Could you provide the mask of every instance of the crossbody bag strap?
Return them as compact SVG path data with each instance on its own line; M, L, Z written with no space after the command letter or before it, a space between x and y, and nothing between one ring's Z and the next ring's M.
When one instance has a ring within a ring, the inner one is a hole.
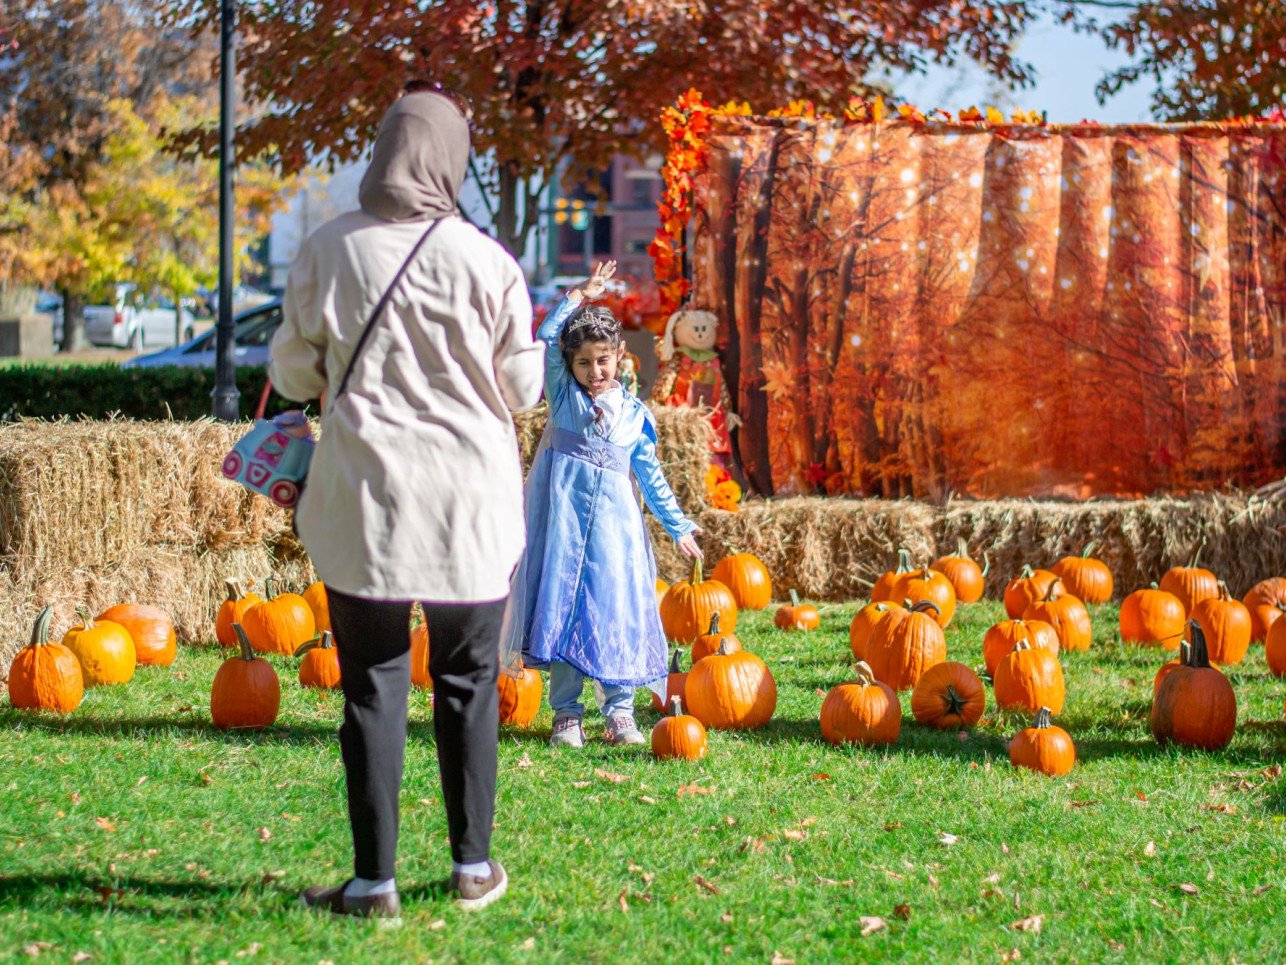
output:
M433 222L421 236L405 259L373 310L356 344L338 388L330 401L331 407L344 392L357 360L375 325L387 306L394 291L412 262L428 238L444 219L440 218Z

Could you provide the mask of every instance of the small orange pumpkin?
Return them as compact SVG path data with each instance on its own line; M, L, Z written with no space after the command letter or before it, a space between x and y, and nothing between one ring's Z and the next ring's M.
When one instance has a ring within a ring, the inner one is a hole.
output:
M60 713L69 713L77 708L82 700L84 688L81 666L73 652L61 643L49 641L49 630L52 619L52 606L46 606L38 615L34 624L29 644L15 655L9 671L9 696L11 705L16 708L48 710Z
M773 675L761 658L747 651L729 652L722 646L719 651L694 665L687 676L686 694L689 711L708 728L723 729L753 729L769 722L776 707L777 689Z
M1024 767L1049 776L1061 776L1071 771L1075 763L1075 747L1070 735L1063 729L1051 723L1051 709L1043 706L1037 712L1033 725L1020 731L1010 743L1009 754L1012 766Z
M231 624L241 622L248 610L259 603L263 602L262 597L252 592L245 592L239 582L233 579L226 579L225 584L227 596L220 606L216 619L216 639L223 647L238 648L237 638Z
M720 612L722 624L727 632L735 632L738 610L731 592L724 584L715 580L703 580L701 559L694 560L691 580L672 584L660 603L661 622L667 637L674 642L689 645L707 629L714 611Z
M1186 613L1182 602L1171 593L1160 590L1154 582L1151 588L1136 590L1123 600L1119 612L1119 632L1123 642L1140 645L1159 646L1165 649L1177 649L1183 638L1186 620Z
M1006 709L1022 709L1035 714L1041 707L1047 707L1054 713L1061 713L1065 703L1065 688L1063 672L1057 656L1041 646L1033 648L1027 640L1017 642L1013 651L1001 660L996 669L993 686L997 706Z
M333 643L333 633L329 630L324 630L317 639L303 643L294 655L300 658L298 678L301 685L306 688L329 689L339 689L341 685L341 673L338 652Z
M1172 741L1182 746L1208 750L1217 750L1229 745L1235 732L1237 708L1234 690L1222 672L1210 666L1204 634L1199 625L1194 622L1189 625L1189 646L1186 663L1165 676L1156 692L1151 713L1151 726L1154 737L1162 745Z
M268 581L266 588L268 598L247 610L241 623L254 648L258 652L291 656L302 644L316 637L316 629L312 611L308 604L300 595L290 592L274 594L272 581Z
M144 665L167 666L172 665L176 657L176 636L172 622L166 613L154 606L125 603L112 606L98 615L95 620L113 622L125 628L134 642L137 664Z
M772 595L772 583L767 568L757 557L748 553L735 553L724 558L716 566L712 573L712 579L722 583L729 588L739 610L763 610L770 604Z
M700 760L705 757L708 749L707 735L704 727L696 717L683 713L681 697L676 695L671 700L669 713L654 726L651 733L651 745L654 756L658 759L680 759L692 761Z
M1198 565L1200 546L1188 566L1174 566L1163 575L1159 585L1160 590L1170 593L1180 600L1186 615L1192 614L1196 604L1206 599L1218 598L1218 578L1213 572Z
M329 614L328 600L324 583L317 581L308 586L301 595L313 615L316 632L320 633L324 631L332 630Z
M1023 620L1045 622L1055 629L1059 639L1059 651L1077 652L1089 650L1092 642L1092 628L1090 615L1082 602L1074 596L1058 592L1061 587L1061 578L1056 578L1042 600L1032 604L1022 615Z
M670 586L670 584L658 577L655 581L655 590L658 608Z
M900 587L904 598L916 603L925 600L933 601L937 608L933 618L944 629L949 626L956 610L957 602L955 591L950 581L942 574L935 570L926 568L913 571L905 576L901 582Z
M1200 625L1206 638L1209 657L1212 663L1234 665L1242 662L1248 650L1252 633L1252 622L1250 612L1242 602L1232 598L1224 581L1218 581L1218 597L1199 601L1189 615Z
M653 706L658 712L665 713L666 707L670 705L674 698L685 698L685 687L688 674L681 669L680 656L681 650L677 648L673 651L669 672L666 679L666 692L664 701L653 691L651 701Z
M774 617L774 623L777 628L790 631L800 631L807 632L818 628L820 624L820 614L814 605L801 603L798 594L794 588L789 591L791 603L778 608Z
M716 611L712 616L707 632L698 637L693 643L690 656L693 664L716 652L722 641L729 652L735 652L742 649L742 645L735 635L722 632L720 626L720 614ZM663 705L658 710L665 710Z
M420 622L411 632L410 662L411 666L411 683L414 688L419 689L433 690L433 683L429 671L430 642L426 622Z
M211 689L210 707L213 724L218 729L261 729L274 725L280 707L280 684L276 671L268 661L255 655L249 639L240 623L233 626L239 645L239 652L227 658L217 670Z
M988 673L994 677L999 662L1012 651L1019 641L1026 640L1033 646L1042 646L1057 654L1060 643L1055 629L1042 621L1020 620L1003 620L993 625L984 635L983 646L984 661Z
M871 590L870 602L878 602L885 601L900 602L906 595L900 592L901 580L913 571L910 559L910 552L905 548L899 548L897 552L897 563L893 570L887 571L878 578Z
M522 728L529 727L539 712L543 693L543 681L540 673L532 668L520 667L517 677L502 673L498 677L497 685L499 696L499 719L501 724L510 724Z
M985 710L986 702L985 688L979 677L963 663L947 661L935 665L924 672L912 690L911 707L913 716L919 723L933 728L958 730L972 726L980 720Z
M1252 641L1262 641L1266 640L1269 629L1286 611L1286 577L1272 577L1256 584L1243 596L1243 602L1250 612L1252 623Z
M912 604L909 600L904 602L904 608L893 612L879 622L868 641L867 660L875 677L897 691L911 689L926 670L946 659L946 644L942 629L929 611L936 610L936 604L928 599Z
M885 601L868 604L856 613L850 624L849 632L850 646L856 661L866 661L870 638L878 624L894 610L903 610L899 604Z
M84 686L89 687L127 683L133 677L136 667L136 653L133 641L126 629L109 621L95 622L85 607L78 607L77 612L83 623L66 630L62 642L76 657L81 666Z
M1271 673L1278 677L1286 677L1286 620L1279 618L1272 623L1267 633L1265 641L1265 655L1267 664ZM1286 613L1286 604L1279 604L1280 612Z
M874 678L868 664L860 661L856 666L856 680L832 687L824 699L820 712L820 727L823 738L834 745L853 743L865 746L887 745L896 742L900 732L901 710L898 694L890 687Z
M1056 574L1044 569L1033 570L1031 566L1025 564L1019 574L1006 587L1003 598L1006 611L1010 619L1018 619L1032 603L1045 599L1049 592L1051 586L1057 578ZM1061 583L1058 592L1064 592Z
M1096 543L1092 541L1085 546L1080 556L1065 556L1051 567L1051 571L1059 577L1068 593L1086 603L1104 603L1111 599L1114 589L1113 574L1105 562L1090 555Z
M969 556L966 541L960 536L955 555L941 557L933 562L932 569L943 574L952 585L958 601L962 603L973 603L981 599L985 590L985 579L989 572L990 565L984 553L984 567L979 567L978 563Z

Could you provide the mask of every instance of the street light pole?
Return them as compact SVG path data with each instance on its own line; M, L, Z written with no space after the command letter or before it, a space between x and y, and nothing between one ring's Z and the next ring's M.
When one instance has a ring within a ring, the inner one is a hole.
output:
M234 225L234 158L235 36L235 0L221 0L221 16L219 202L219 251L218 316L216 324L216 382L212 393L214 418L221 421L239 421L239 393L235 378L235 347L233 315Z

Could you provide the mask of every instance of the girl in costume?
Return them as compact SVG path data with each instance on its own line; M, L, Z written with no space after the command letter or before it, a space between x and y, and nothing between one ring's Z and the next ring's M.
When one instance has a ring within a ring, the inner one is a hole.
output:
M655 562L630 475L636 480L645 500L685 556L699 559L702 554L693 535L701 530L683 514L657 460L655 420L646 405L622 388L616 374L625 350L620 324L608 309L586 304L602 293L616 263L600 264L582 289L572 289L541 324L536 337L545 343L545 389L549 410L548 423L526 485L527 548L515 573L502 639L502 664L511 671L519 664L550 669L550 703L556 715L550 744L583 747L583 679L591 678L606 725L605 738L612 744L644 744L633 717L634 688L663 682L667 673L667 646L655 600Z

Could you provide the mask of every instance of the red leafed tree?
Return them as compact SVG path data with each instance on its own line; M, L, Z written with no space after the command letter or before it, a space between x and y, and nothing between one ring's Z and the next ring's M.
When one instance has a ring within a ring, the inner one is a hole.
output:
M444 0L414 4L389 0L281 0L273 3L246 3L241 8L239 65L248 101L270 106L240 129L240 156L265 154L293 172L321 155L338 162L357 158L370 141L385 110L409 77L432 77L461 92L473 103L475 151L494 163L482 176L496 199L496 233L509 250L521 250L538 219L537 194L554 177L591 182L616 154L643 155L663 147L657 114L688 87L696 85L710 97L776 104L799 97L842 106L851 92L865 91L865 76L873 64L913 70L931 61L976 60L1002 79L1023 84L1029 74L1011 55L1011 47L1039 0L838 0L829 4L810 0L530 0L523 2ZM217 28L216 0L167 0L174 21Z

